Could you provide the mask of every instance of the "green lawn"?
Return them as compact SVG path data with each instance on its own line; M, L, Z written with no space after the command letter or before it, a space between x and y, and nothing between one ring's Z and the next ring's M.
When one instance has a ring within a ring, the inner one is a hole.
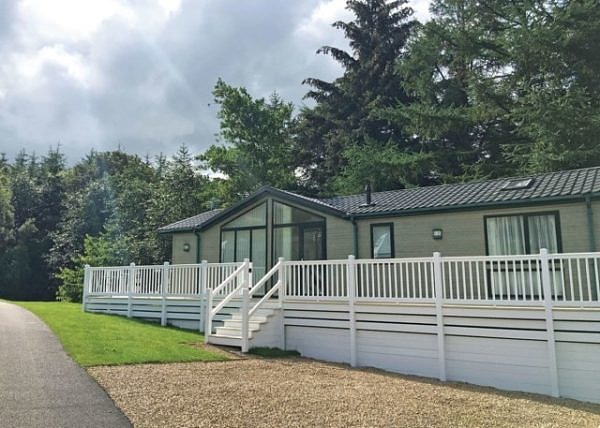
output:
M82 366L110 365L155 362L209 361L227 360L226 354L203 348L204 337L198 333L172 328L167 328L154 324L114 315L83 313L79 304L56 302L13 302L31 311L44 321L60 339L66 351Z

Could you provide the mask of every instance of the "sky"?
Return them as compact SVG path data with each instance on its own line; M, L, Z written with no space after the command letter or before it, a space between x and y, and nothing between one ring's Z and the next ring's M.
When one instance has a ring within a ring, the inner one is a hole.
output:
M300 82L308 76L331 81L341 74L341 68L329 57L314 53L322 44L347 48L342 32L331 27L333 21L353 19L343 0L193 0L0 0L0 152L11 158L21 149L42 155L59 144L71 164L93 149L98 151L118 149L141 155L173 154L182 143L197 153L216 143L218 130L217 110L211 92L219 76L232 86L245 86L254 97L267 97L274 91L299 107L307 90ZM417 19L424 20L428 15L428 0L410 0Z

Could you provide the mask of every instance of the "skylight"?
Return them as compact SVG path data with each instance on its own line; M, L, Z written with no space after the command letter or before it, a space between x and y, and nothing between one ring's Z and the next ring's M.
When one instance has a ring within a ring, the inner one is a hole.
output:
M501 190L518 190L530 188L534 181L534 179L532 178L524 178L519 179L516 179L510 180L505 184Z

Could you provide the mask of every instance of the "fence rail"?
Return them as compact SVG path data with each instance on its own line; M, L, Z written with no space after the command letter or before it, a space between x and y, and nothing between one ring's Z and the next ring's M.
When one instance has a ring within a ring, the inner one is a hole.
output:
M133 264L129 266L109 267L89 267L87 277L84 286L84 293L88 296L98 295L111 296L117 295L150 296L195 296L202 295L207 288L216 288L243 263L208 263L204 262L199 264L191 264L171 265L166 263L162 265L137 266ZM222 288L216 295L228 295L236 285L232 284L228 287Z
M439 296L444 302L465 304L542 305L548 292L551 302L565 306L600 306L600 253L549 254L543 249L539 255L444 257L436 253L433 257L393 259L355 259L307 261L280 261L281 270L268 281L254 278L264 294L277 282L280 272L283 280L276 295L289 299L324 300L354 299L367 301L434 302ZM84 296L203 296L206 289L216 290L211 296L224 299L240 288L239 278L223 284L243 263L207 263L198 264L178 265L99 267L87 268L84 291ZM549 291L545 293L545 277ZM436 270L440 274L437 282Z

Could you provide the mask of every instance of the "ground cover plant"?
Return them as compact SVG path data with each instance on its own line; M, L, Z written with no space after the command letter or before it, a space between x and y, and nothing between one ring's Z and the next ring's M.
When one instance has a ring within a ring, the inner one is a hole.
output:
M278 358L299 357L300 353L294 350L283 350L279 348L273 347L256 347L249 350L249 353L258 356L265 358Z
M219 361L227 359L227 355L215 349L203 346L204 337L197 333L169 327L165 328L153 323L130 319L121 316L86 313L82 312L80 304L60 302L16 302L21 306L31 311L46 323L59 338L68 354L78 363L83 366L112 365L143 363L154 363L201 361Z

